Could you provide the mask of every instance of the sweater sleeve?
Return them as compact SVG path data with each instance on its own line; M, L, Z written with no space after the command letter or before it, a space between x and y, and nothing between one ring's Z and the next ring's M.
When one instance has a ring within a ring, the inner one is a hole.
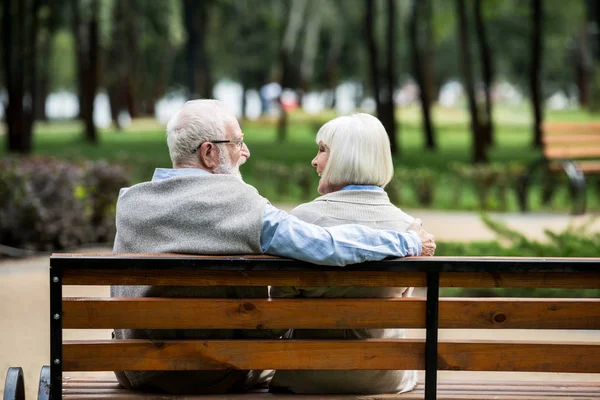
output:
M292 258L316 264L340 266L367 261L378 261L388 257L418 256L421 252L421 241L416 232L399 232L388 230L377 230L355 224L324 228L302 221L295 217L275 208L271 204L267 204L264 216L264 223L261 238L261 248L264 253Z

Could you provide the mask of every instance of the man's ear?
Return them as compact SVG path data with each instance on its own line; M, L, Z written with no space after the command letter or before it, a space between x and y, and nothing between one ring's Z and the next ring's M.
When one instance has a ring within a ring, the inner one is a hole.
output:
M204 142L198 150L200 158L200 162L201 162L203 166L212 171L219 166L219 151L218 147L214 144L209 142Z

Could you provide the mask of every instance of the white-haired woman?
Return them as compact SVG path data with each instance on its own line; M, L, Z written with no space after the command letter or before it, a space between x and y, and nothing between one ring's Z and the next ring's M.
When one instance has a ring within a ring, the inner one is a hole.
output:
M404 231L416 220L391 203L383 188L389 183L393 175L393 167L389 139L384 127L378 119L370 115L361 113L337 118L323 125L317 134L318 152L312 163L320 177L318 191L322 196L293 210L292 214L305 221L325 227L353 223L363 224L370 227ZM381 370L349 371L293 371L277 370L271 384L271 390L298 393L340 393L369 394L400 393L412 390L416 384L416 371L385 371ZM413 288L401 287L373 288L363 287L334 288L321 287L271 287L271 297L373 298L378 297L408 297ZM347 329L343 330L292 330L287 336L296 339L324 338L331 339L402 338L406 332L402 329Z

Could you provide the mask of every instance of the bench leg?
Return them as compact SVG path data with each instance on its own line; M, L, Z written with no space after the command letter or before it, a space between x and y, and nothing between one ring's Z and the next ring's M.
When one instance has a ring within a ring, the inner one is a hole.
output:
M578 168L576 164L570 161L565 161L562 165L569 179L569 184L573 206L571 213L574 215L581 215L585 213L586 209L586 188L585 177L582 171Z
M40 373L40 379L38 391L38 400L48 400L50 393L50 366L43 366Z
M24 382L23 371L21 367L9 367L7 374L5 384L3 400L25 400L25 395Z

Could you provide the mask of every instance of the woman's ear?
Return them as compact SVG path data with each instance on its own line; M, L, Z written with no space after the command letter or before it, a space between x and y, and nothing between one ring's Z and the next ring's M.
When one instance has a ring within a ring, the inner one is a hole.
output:
M204 142L198 150L201 164L207 169L212 171L219 166L219 150L217 146L209 142Z

